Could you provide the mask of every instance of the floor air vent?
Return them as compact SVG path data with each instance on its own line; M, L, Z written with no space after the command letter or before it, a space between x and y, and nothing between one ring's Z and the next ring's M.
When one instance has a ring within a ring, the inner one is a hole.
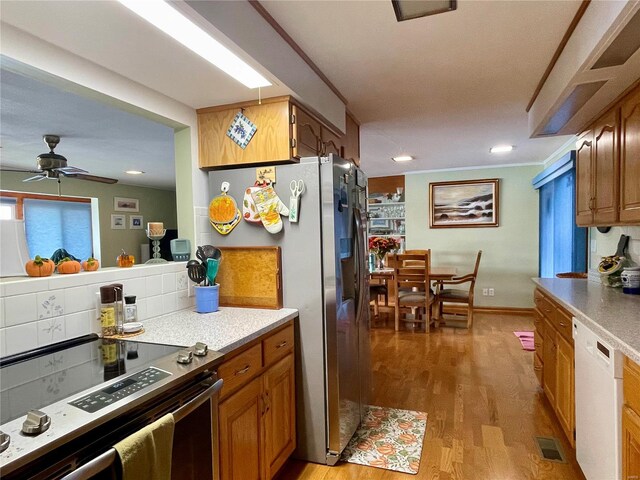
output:
M560 463L566 463L562 449L559 442L557 438L551 437L542 437L536 436L535 438L538 449L540 454L543 459Z

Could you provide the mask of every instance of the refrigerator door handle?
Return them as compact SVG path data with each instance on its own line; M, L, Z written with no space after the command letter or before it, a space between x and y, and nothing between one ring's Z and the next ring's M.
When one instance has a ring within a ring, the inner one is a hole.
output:
M366 283L364 257L364 234L362 218L362 211L358 208L354 208L354 216L356 231L356 238L358 270L357 286L358 296L356 315L356 323L359 324L361 318L362 312L365 307L363 304L366 297L365 289Z

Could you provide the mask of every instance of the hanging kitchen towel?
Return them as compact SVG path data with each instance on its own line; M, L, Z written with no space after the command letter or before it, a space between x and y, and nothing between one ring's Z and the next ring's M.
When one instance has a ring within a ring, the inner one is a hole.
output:
M261 220L266 230L270 233L275 234L282 230L283 224L280 215L289 216L289 210L280 199L272 186L266 186L251 193Z
M253 223L260 223L261 219L251 194L263 188L259 186L255 186L246 188L243 200L243 217L245 221Z
M174 428L175 424L173 414L168 414L155 422L145 427L113 446L120 457L123 470L123 480L138 480L142 479L165 480L171 480L171 466Z

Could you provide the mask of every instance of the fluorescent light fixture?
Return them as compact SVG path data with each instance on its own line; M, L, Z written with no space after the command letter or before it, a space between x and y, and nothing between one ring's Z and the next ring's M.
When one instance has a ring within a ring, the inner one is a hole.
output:
M490 153L504 153L512 151L515 147L511 145L498 145L491 148L490 149Z
M402 155L400 156L392 157L392 160L396 162L404 162L413 160L415 158L412 156L406 155Z
M145 173L144 171L134 170L129 170L125 171L126 174L135 175L140 175Z
M456 10L457 7L456 0L391 0L397 20L398 22L451 11Z
M212 37L164 0L117 0L123 5L206 60L249 88L254 88L270 86L270 82L226 47Z

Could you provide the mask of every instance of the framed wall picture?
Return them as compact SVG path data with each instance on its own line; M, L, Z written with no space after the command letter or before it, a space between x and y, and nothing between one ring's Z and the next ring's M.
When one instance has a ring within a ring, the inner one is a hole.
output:
M129 215L129 228L132 229L143 229L143 216L141 215Z
M430 228L487 227L497 227L499 223L499 179L483 179L479 180L441 182L429 183L429 194Z
M139 212L139 200L134 198L114 197L114 210L121 212Z
M126 216L121 214L111 214L111 229L126 229Z

